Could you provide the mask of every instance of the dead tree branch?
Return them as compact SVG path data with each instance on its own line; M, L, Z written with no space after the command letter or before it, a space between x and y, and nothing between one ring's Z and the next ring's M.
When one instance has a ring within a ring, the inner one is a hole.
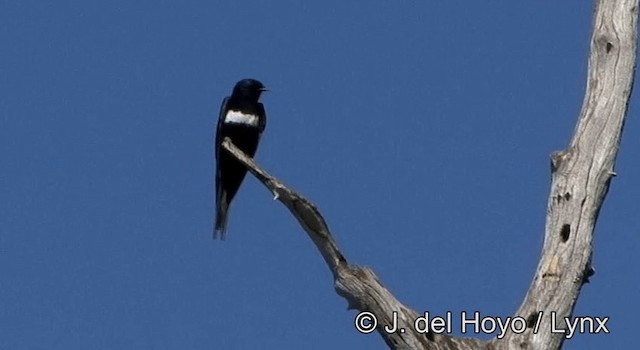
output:
M366 267L350 266L335 242L324 219L315 205L296 192L288 188L281 182L259 167L254 161L235 146L229 139L225 138L222 144L223 148L232 154L247 167L249 171L273 193L275 198L285 205L307 233L323 257L333 275L336 292L347 300L349 309L353 309L370 312L377 317L378 325L376 329L391 349L417 349L442 350L483 349L485 341L469 338L454 338L449 336L430 333L423 334L413 331L415 321L420 315L400 303L381 283L373 271ZM397 315L397 323L398 329L403 328L406 332L385 332L384 325L390 326L394 324L394 315Z
M551 315L556 314L555 329L565 330L563 318L571 316L582 286L593 273L591 262L593 230L611 180L615 174L613 170L633 82L635 63L638 0L598 0L595 11L587 85L584 101L573 137L568 148L553 154L551 161L552 179L542 255L530 288L516 316L527 321L524 332L510 332L504 338L488 341L415 331L414 322L420 315L400 303L380 282L376 275L368 268L349 265L334 240L324 219L314 204L266 172L240 150L227 137L223 142L222 147L232 154L286 206L312 240L332 272L337 293L347 300L350 309L372 312L378 319L377 330L391 349L420 349L439 350L560 349L565 338L563 333L552 333ZM393 325L396 320L398 328L405 331L387 332L385 326Z

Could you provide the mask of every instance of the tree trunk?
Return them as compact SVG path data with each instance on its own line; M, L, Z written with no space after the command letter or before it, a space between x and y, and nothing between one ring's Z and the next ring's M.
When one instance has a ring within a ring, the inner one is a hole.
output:
M534 326L538 326L538 332L512 333L505 337L510 349L559 349L566 336L562 333L551 333L552 328L561 330L568 329L564 317L571 317L582 286L594 272L590 265L592 253L592 240L594 228L611 180L615 176L614 164L620 142L635 72L638 0L599 0L596 4L591 43L586 91L580 115L568 148L554 153L551 158L552 183L548 201L544 243L541 257L531 285L517 314L529 319ZM555 325L551 322L555 315Z

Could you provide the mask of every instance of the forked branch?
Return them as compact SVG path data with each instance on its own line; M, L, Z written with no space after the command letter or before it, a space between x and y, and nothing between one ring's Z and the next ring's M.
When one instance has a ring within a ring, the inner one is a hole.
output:
M490 341L419 332L414 329L414 322L420 315L400 303L380 282L374 272L367 268L349 265L334 240L325 221L315 205L266 172L227 139L223 141L222 147L232 154L286 206L315 244L333 274L336 292L348 301L349 308L374 313L378 322L376 329L391 349L438 349L442 350L559 349L564 341L565 317L571 317L581 288L593 273L591 266L592 240L594 226L614 173L614 166L633 82L636 58L637 8L639 0L596 0L587 85L583 106L569 147L552 155L551 164L552 176L551 191L548 201L544 244L537 270L526 296L515 315L526 322L526 328L519 332L508 332L504 338ZM388 332L384 327L395 325L404 331ZM552 314L557 321L555 325L550 322ZM552 329L561 330L553 334Z

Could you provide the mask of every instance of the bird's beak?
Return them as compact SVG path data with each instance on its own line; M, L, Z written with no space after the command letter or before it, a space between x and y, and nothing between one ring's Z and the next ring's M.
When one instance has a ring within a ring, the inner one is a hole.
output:
M261 92L265 92L270 91L268 88L264 87L263 87L259 89Z

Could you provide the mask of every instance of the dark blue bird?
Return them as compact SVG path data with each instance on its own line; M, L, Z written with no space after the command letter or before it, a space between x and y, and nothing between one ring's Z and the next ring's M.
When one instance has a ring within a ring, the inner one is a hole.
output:
M261 135L266 125L266 114L262 103L258 102L261 93L268 90L260 81L252 79L243 79L236 84L231 95L224 99L220 110L215 142L216 173L215 177L216 189L216 214L214 232L214 239L218 237L224 239L226 232L229 207L232 200L236 194L247 172L246 168L230 154L221 148L221 144L225 137L229 137L233 143L245 153L251 157L255 155Z

